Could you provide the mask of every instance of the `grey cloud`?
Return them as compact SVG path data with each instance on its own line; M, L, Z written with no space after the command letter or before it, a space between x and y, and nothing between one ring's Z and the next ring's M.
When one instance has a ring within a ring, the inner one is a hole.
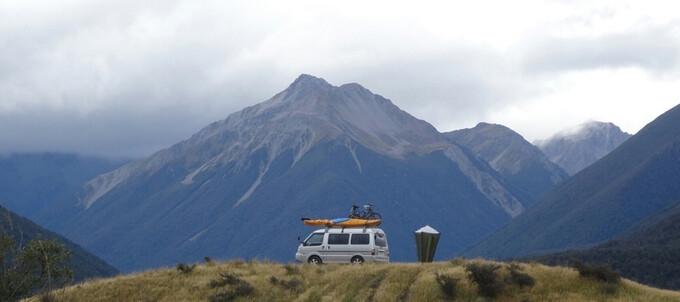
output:
M544 93L545 74L579 69L636 66L662 73L677 70L679 49L677 24L637 32L593 38L557 39L545 32L529 38L521 49L512 44L503 49L428 36L405 21L403 28L381 24L375 32L366 27L376 23L357 24L343 36L345 24L335 26L316 15L310 24L288 24L284 15L263 11L261 5L235 1L177 2L122 1L104 3L85 1L68 6L57 4L34 10L20 18L9 19L14 12L0 9L0 151L61 151L113 156L143 156L184 139L202 127L243 108L265 100L286 87L302 72L325 78L334 85L356 82L389 99L404 110L444 131L473 126L491 113Z
M32 10L17 24L0 19L0 50L0 152L21 151L58 151L110 156L143 156L184 139L210 122L225 118L228 114L273 95L277 91L261 76L267 72L260 66L241 66L237 73L224 72L224 65L244 47L256 42L264 32L256 26L244 28L238 26L235 16L240 12L226 10L216 14L192 4L159 2L142 4L132 1L94 4L82 3L70 13ZM184 16L186 11L203 10L200 18ZM219 1L211 4L217 7L229 5ZM55 7L56 10L70 10L63 7ZM10 12L0 12L0 17Z
M680 59L680 22L674 22L666 26L652 28L642 31L633 31L588 38L581 37L575 38L533 37L525 44L522 61L523 70L530 74L602 68L638 67L656 73L677 72Z
M398 106L417 117L431 123L441 131L447 131L475 125L487 112L502 108L515 101L531 94L531 89L522 83L521 76L514 67L512 62L501 53L485 50L456 46L433 56L417 59L388 61L382 64L357 68L351 68L338 72L338 77L347 81L358 82L374 92L392 100Z
M223 119L233 112L272 96L278 88L271 88L263 83L255 74L262 74L258 72L243 73L239 79L234 79L227 85L222 86L217 84L204 87L197 84L183 83L180 79L162 84L155 82L145 82L142 78L137 85L129 84L104 97L99 107L85 112L77 106L44 106L0 113L0 153L19 152L53 151L112 157L138 157L145 156L185 139L211 122Z

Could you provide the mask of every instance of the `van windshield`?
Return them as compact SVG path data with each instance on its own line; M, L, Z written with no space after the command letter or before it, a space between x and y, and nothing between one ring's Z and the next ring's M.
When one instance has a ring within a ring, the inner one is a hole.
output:
M322 244L324 235L323 233L314 233L304 242L304 246L317 246Z

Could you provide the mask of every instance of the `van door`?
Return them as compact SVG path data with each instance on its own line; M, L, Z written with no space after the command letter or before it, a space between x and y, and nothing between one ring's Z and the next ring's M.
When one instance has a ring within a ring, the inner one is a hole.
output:
M299 247L299 251L304 255L304 259L299 259L300 261L305 262L308 260L311 255L319 255L324 262L324 257L322 252L324 240L324 233L313 233L303 242L301 247Z
M376 261L387 262L389 261L389 250L387 242L386 236L384 233L380 232L375 232L374 235L375 255L375 259Z
M324 254L325 254L325 262L330 263L342 263L346 262L349 263L351 256L349 250L349 240L350 234L346 233L329 233L327 243Z

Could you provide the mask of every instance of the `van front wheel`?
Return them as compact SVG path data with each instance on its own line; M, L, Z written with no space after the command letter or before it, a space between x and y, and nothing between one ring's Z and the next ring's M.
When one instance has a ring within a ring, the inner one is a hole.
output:
M360 256L355 256L351 259L351 263L354 264L362 264L364 263L364 259Z
M308 260L308 264L313 265L318 265L322 264L322 260L317 256L311 256Z

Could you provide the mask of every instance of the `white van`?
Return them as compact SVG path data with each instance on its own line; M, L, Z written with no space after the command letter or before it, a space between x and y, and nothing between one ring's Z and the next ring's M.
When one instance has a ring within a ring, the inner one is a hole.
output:
M365 262L389 262L389 250L386 236L383 230L377 228L367 227L365 228L328 228L316 230L307 237L300 245L296 254L295 259L300 262L306 262L314 265L324 263L350 263L359 264Z

